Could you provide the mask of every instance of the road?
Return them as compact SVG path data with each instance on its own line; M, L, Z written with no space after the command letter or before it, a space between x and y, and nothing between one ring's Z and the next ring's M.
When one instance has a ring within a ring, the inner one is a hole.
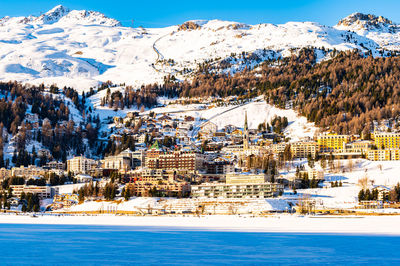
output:
M160 37L154 42L152 47L154 51L157 55L157 57L156 62L152 64L153 69L158 72L161 73L173 75L178 72L177 71L177 70L172 71L168 72L164 71L162 66L161 70L156 68L156 65L164 60L164 57L162 53L158 50L156 46L157 42L158 42L165 37L169 36L172 33L168 33ZM172 34L174 33L173 31Z

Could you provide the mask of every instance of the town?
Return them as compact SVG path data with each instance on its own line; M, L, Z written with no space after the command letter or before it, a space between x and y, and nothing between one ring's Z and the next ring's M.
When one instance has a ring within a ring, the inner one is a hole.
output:
M310 197L312 189L345 186L345 180L326 180L326 174L353 171L357 160L374 161L400 161L400 133L391 132L390 122L376 123L371 133L361 135L343 135L327 132L316 132L313 137L306 137L294 142L282 134L288 122L286 117L275 116L271 123L260 123L257 128L249 128L249 120L253 116L245 110L243 126L239 127L229 124L221 128L208 119L202 120L186 114L179 116L175 114L133 111L127 113L125 117L113 117L110 122L112 132L108 143L112 145L113 154L100 159L88 158L82 155L75 156L65 161L51 161L51 154L45 150L39 150L49 161L41 166L30 164L0 169L0 178L2 182L1 205L4 212L102 213L106 212L143 215L148 214L175 214L179 213L206 214L232 214L243 213L260 215L275 212L298 212L307 213L326 210L343 211L343 206L324 206L324 203ZM351 212L369 209L397 208L400 194L399 186L376 185L366 176L358 179L359 192L353 204L347 207ZM41 128L35 115L27 115L25 119L33 135Z

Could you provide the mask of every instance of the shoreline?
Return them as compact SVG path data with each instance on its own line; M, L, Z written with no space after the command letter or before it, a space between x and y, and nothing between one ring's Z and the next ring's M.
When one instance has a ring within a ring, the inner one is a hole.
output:
M40 216L34 217L23 215L0 215L0 224L65 225L110 226L121 226L149 228L156 228L160 230L209 231L244 232L281 233L305 233L350 234L387 235L400 236L400 216L347 216L349 217L321 216L276 215L265 217L260 217L217 215L195 217L197 216L117 216L113 215L79 216Z

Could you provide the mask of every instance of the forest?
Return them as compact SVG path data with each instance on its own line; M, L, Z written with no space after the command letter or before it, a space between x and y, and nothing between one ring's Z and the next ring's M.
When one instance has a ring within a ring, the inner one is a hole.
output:
M27 151L27 144L36 141L49 150L53 159L65 161L69 151L78 154L85 152L84 138L88 139L88 144L90 148L95 148L98 135L98 129L100 125L100 121L98 117L92 117L88 114L84 122L76 123L70 118L70 107L61 94L58 98L60 91L56 86L51 86L48 92L43 85L36 86L26 85L16 82L9 82L0 84L0 168L9 165L9 161L4 160L4 145L6 141L14 140L15 146L14 153L12 157L12 161L16 166L23 165L36 164L35 161L39 160L39 165L45 164L50 158L45 155L39 156L39 152L34 145L31 150ZM70 88L64 88L63 94L67 97L71 99L76 108L84 113L85 103L85 95L79 96L76 91Z
M177 93L182 97L203 97L216 96L223 97L235 95L244 98L249 98L259 95L264 95L267 102L283 108L288 104L312 121L324 129L339 133L358 134L362 132L367 132L371 129L373 120L396 118L400 113L400 56L376 57L358 51L336 52L334 58L317 63L316 52L312 49L301 49L298 54L290 57L266 62L259 68L255 70L247 69L234 75L218 74L210 67L203 67L194 77L191 81L175 82L173 78L166 78L164 87Z

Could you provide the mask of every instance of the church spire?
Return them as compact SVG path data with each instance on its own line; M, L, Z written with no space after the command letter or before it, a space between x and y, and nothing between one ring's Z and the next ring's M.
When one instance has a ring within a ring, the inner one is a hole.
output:
M245 120L244 124L243 141L243 147L245 151L249 149L249 139L248 124L247 115L247 111L245 111Z
M244 129L247 130L248 130L248 126L247 115L247 111L245 111L245 118Z

